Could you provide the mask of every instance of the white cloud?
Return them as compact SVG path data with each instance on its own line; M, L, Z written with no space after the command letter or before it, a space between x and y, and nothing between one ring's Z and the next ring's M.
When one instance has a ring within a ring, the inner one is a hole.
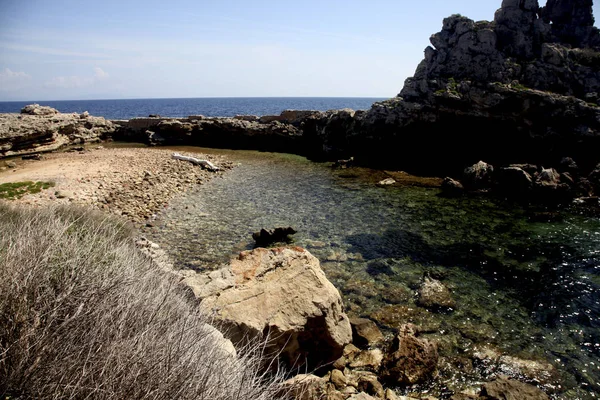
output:
M50 81L46 82L44 86L50 88L63 88L67 89L88 87L93 85L99 81L107 79L110 75L99 67L94 67L94 75L90 76L61 76L52 78Z
M109 76L109 74L104 71L99 67L95 67L94 70L95 74L94 75L95 78L99 80L108 78Z
M5 70L0 70L0 91L12 91L20 89L28 85L31 80L31 76L22 71L16 72L13 71L8 68L3 69Z

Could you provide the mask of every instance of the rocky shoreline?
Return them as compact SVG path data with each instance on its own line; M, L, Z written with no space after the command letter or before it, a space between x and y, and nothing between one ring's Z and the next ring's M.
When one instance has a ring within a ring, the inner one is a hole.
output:
M18 200L18 203L35 206L46 206L56 204L72 204L91 207L122 216L138 226L150 225L155 215L163 209L172 198L224 172L233 167L233 163L220 156L192 153L186 153L191 156L209 160L220 167L220 171L210 171L185 161L172 159L172 151L161 149L110 147L89 145L84 147L79 145L64 152L48 153L35 159L13 160L2 163L0 175L0 183L28 181L42 181L55 183L51 189L32 194L28 194Z
M0 183L32 180L55 181L56 188L23 197L19 202L39 206L60 202L91 206L124 216L139 226L152 225L152 219L174 196L221 173L173 158L170 151L158 148L105 148L97 144L114 140L158 146L193 146L274 151L296 153L315 159L346 160L338 164L342 168L350 163L407 170L413 173L448 176L441 185L445 194L455 196L465 192L492 193L514 200L566 204L577 198L596 207L600 193L600 106L600 32L594 25L591 0L550 1L542 8L536 0L504 0L492 22L471 20L457 14L444 19L442 31L434 34L414 77L408 79L398 97L374 104L370 110L284 111L278 116L259 116L163 118L156 116L114 122L87 114L62 114L48 107L33 105L25 107L20 114L0 114L0 158L11 157L0 174ZM419 327L402 323L392 341L385 340L375 324L368 320L347 320L339 293L324 276L315 258L302 248L258 249L243 253L226 268L208 273L174 270L204 311L211 313L234 342L275 334L271 352L281 354L289 367L310 366L318 375L298 375L289 382L303 399L430 398L417 393L399 397L391 388L408 388L435 379L440 360L435 343L419 336ZM477 351L479 365L494 365L491 381L462 392L443 394L450 399L548 399L548 395L531 383L541 386L551 367L497 354L490 347ZM424 309L445 309L453 307L450 293L441 282L427 278L419 290L419 303ZM189 153L184 155L206 159L224 171L234 166L222 157ZM141 238L139 245L156 260L162 257L157 246ZM305 285L282 285L311 278ZM70 146L74 152L50 153ZM256 309L270 311L255 316Z

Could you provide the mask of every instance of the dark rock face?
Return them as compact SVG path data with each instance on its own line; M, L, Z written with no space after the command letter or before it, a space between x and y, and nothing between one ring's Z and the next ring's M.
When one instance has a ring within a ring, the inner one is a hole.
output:
M289 243L293 240L289 236L294 234L297 232L291 227L279 227L271 230L261 229L260 231L253 233L252 236L256 243L256 247L265 247L275 243Z
M360 133L356 141L365 157L373 161L397 162L399 167L412 172L439 173L457 172L481 158L500 165L525 161L556 166L565 153L569 153L589 170L598 160L591 150L600 143L600 108L595 104L600 88L600 73L599 32L593 25L590 0L553 1L541 10L536 0L504 0L492 23L484 21L475 22L463 16L454 15L444 20L442 30L431 37L432 46L425 49L425 57L412 77L407 80L398 98L376 104L360 118ZM360 154L358 145L351 153Z

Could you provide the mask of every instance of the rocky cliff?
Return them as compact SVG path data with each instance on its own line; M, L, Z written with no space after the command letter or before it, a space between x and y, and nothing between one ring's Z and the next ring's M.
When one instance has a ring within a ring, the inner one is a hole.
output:
M315 158L336 159L354 157L356 162L367 165L401 169L418 174L456 175L481 159L499 166L517 163L531 163L547 167L558 166L564 157L572 158L584 173L589 173L600 160L597 151L600 141L600 31L593 26L592 0L550 0L541 8L537 0L503 0L492 21L474 21L458 14L445 18L441 31L431 36L431 45L425 49L425 57L396 98L374 104L368 111L339 110L327 111L285 111L279 116L219 118L196 116L180 119L146 118L115 122L116 127L86 115L65 125L56 114L35 116L48 121L37 128L30 128L29 117L19 116L19 128L6 128L7 124L0 120L0 156L50 149L65 143L112 135L116 140L129 140L168 145L181 144L211 147L242 148L298 153ZM33 144L39 147L27 150Z
M155 121L148 132L130 121L119 130L125 138L134 136L155 143L183 143L207 146L287 151L331 159L354 157L360 163L436 175L457 173L481 159L497 164L524 163L557 165L563 157L572 157L585 170L591 171L600 159L596 150L600 142L600 33L593 25L592 0L549 0L543 8L536 0L504 0L493 21L474 21L458 14L445 18L441 31L431 36L431 45L425 49L425 57L397 97L374 105L366 111L339 110L324 112L286 111L279 116L263 117L210 118L194 117L177 121Z
M418 66L414 76L408 79L398 97L375 105L354 123L360 127L345 136L349 153L361 152L364 159L373 162L381 160L412 171L438 173L454 168L458 171L482 158L496 163L527 162L557 164L563 156L571 156L590 169L599 161L596 150L600 141L600 109L597 103L600 90L600 34L594 23L591 0L549 0L544 8L535 0L504 0L493 21L474 21L460 15L452 15L444 20L442 30L430 37L431 46L425 49L425 58Z

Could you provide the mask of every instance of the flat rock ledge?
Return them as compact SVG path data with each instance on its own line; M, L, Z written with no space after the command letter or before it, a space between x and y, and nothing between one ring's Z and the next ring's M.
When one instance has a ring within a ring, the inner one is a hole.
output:
M341 357L345 345L352 341L352 331L349 320L344 312L340 293L327 279L317 259L306 250L298 247L279 247L269 249L259 248L241 253L238 258L232 260L229 267L206 274L186 277L184 281L200 301L200 308L212 316L228 337L238 344L257 339L269 337L268 353L279 354L289 367L318 368Z
M53 151L68 145L99 142L109 137L114 133L117 126L105 118L91 116L86 112L80 114L76 113L61 113L50 107L33 104L24 107L20 114L13 113L5 114L0 114L0 158L14 156L20 156Z

